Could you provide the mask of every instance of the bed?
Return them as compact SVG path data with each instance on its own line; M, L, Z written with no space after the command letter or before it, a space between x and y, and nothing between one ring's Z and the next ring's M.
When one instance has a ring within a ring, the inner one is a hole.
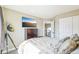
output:
M79 39L78 35L74 34L76 35L70 36L72 37L67 37L61 40L55 39L56 38L44 37L36 38L32 38L28 40L27 40L20 44L18 51L18 54L79 54Z

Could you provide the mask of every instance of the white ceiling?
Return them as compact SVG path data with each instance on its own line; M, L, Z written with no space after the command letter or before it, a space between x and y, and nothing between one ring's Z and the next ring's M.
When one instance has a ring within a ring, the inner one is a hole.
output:
M24 13L38 17L45 18L51 18L57 15L67 12L74 10L79 9L79 5L68 5L70 6L66 5L44 5L46 6L38 5L32 5L34 6L31 5L27 6L29 5L25 6L22 6L18 5L20 6L13 5L15 6L11 5L13 6L2 6L6 8L7 8L18 11Z

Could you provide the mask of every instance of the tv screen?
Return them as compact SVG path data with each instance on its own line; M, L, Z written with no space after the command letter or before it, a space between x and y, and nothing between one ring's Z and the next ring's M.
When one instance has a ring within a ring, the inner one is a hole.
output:
M22 17L22 27L36 27L36 21L35 21L31 18Z

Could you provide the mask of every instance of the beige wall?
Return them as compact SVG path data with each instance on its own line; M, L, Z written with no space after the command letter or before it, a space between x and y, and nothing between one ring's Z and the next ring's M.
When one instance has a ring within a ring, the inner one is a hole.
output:
M25 14L15 11L9 9L3 8L3 12L5 23L6 24L6 22L13 25L15 30L15 31L11 33L10 31L9 33L12 38L14 42L17 47L25 40L25 34L24 36L25 32L24 34L24 28L22 28L22 18L21 20L22 16L25 17L29 17L34 19L32 20L36 20L38 24L37 23L37 28L42 29L43 29L42 23L43 25L42 21L37 21L42 19L37 17L36 17ZM14 47L13 46L10 40L9 41L9 47L10 49ZM6 27L6 25L4 26Z

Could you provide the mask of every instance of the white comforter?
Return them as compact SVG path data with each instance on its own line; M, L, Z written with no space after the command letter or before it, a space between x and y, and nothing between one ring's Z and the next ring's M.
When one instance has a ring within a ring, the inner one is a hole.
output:
M43 37L39 38L32 38L23 42L19 47L18 52L20 54L40 54L44 53L45 54L56 54L56 48L55 50L56 46L56 45L59 41L53 38L53 39L49 37ZM79 48L76 49L76 50L71 53L73 54L79 54ZM58 45L57 44L57 46L58 46Z
M52 44L53 39L48 37L42 37L40 38L34 38L27 40L20 45L18 51L19 54L34 54L45 53L49 53L47 54L53 53L53 48L55 47L51 45L53 45L57 42L56 41L53 43Z

